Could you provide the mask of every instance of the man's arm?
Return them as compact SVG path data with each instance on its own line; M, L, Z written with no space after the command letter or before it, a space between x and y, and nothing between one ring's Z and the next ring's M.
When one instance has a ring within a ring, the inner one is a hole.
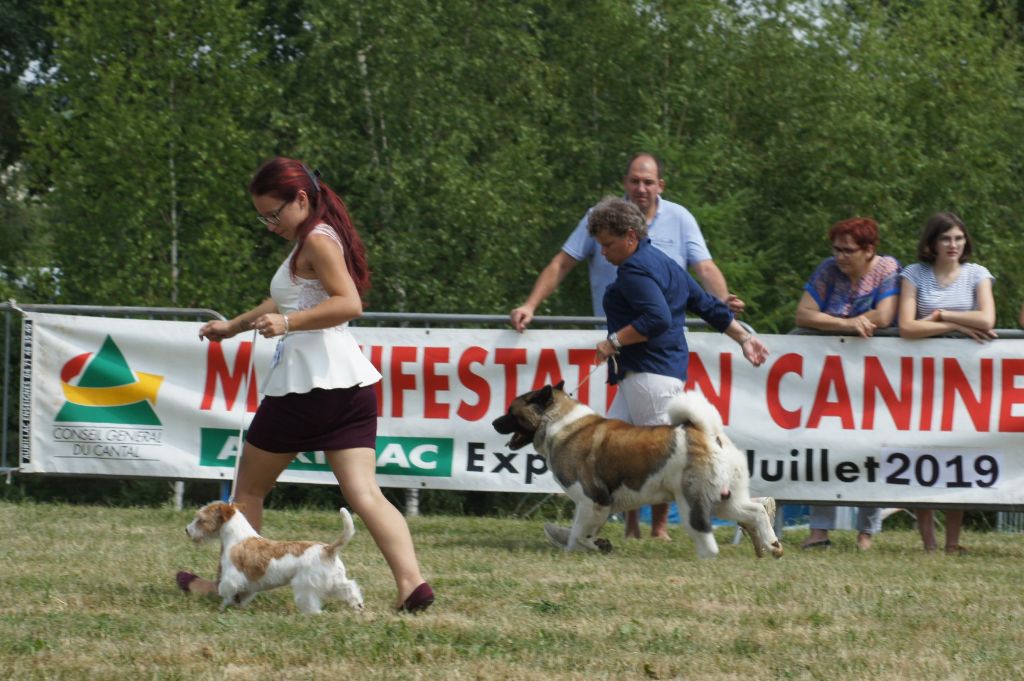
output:
M729 294L727 285L724 276L711 258L694 264L693 269L702 286L707 292L725 302L734 314L740 314L745 308L745 303L735 295Z
M539 275L527 300L520 306L511 311L510 318L513 327L519 332L523 332L533 318L536 309L545 299L551 295L568 274L579 262L565 252L560 250Z

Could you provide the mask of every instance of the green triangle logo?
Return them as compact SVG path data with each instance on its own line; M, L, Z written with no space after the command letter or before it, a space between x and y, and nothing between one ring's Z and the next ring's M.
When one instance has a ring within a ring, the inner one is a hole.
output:
M76 386L72 386L62 381L66 401L56 416L56 422L110 423L129 425L162 425L153 408L162 377L143 374L136 376L113 339L108 335L99 351L87 364Z

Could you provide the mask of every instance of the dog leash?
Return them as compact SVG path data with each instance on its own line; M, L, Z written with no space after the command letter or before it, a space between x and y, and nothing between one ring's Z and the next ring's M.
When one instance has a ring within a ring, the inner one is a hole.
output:
M250 355L245 376L245 388L240 400L242 407L238 433L237 446L231 485L230 495L228 501L230 503L235 503L235 498L238 474L242 452L244 447L243 434L247 409L247 398L250 387L255 355L255 348L257 336L257 330L253 327L253 337L251 343Z
M576 395L589 380L596 371L603 366L603 363L597 363L579 384L575 392L568 394L575 399ZM613 371L616 375L618 372L618 366L616 358L617 353L610 356L613 366Z

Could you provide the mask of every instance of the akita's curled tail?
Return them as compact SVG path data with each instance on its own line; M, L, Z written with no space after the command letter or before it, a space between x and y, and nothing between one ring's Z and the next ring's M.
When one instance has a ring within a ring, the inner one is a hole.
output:
M329 545L325 546L325 553L329 556L333 556L342 548L346 545L355 533L354 525L350 514L348 510L340 507L339 512L342 517L343 525L343 532L340 538L335 542Z
M667 414L672 425L677 426L691 423L698 429L709 435L720 433L723 429L722 419L718 411L707 399L703 394L697 391L687 391L672 398L667 408Z
M690 507L689 522L692 528L700 533L712 532L712 516L715 505L731 496L727 473L718 458L723 445L722 439L723 425L720 414L700 392L690 391L673 397L667 408L667 414L673 426L687 428L687 459L682 482L682 493Z

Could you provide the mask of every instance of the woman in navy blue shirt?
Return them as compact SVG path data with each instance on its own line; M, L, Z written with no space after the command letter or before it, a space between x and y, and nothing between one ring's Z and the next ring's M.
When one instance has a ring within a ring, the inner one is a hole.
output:
M600 245L605 258L618 268L616 279L606 289L603 302L609 333L608 338L597 344L598 361L609 360L609 382L620 388L607 416L638 425L667 424L665 411L669 400L683 390L686 381L689 355L684 329L686 311L694 313L741 345L743 356L755 366L763 364L769 353L764 344L735 320L727 305L705 292L687 271L652 245L647 238L647 224L642 212L633 204L621 198L607 198L593 208L588 219L588 231ZM668 504L652 506L652 537L667 539ZM627 514L626 537L639 537L638 511L631 511Z

